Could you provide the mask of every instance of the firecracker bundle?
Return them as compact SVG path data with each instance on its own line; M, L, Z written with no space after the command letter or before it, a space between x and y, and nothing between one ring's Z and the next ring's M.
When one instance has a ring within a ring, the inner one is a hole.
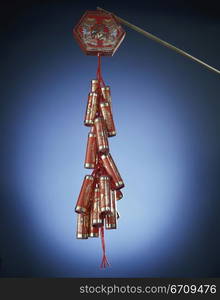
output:
M99 11L87 11L73 30L74 36L82 49L87 55L97 55L98 59L98 65L96 79L91 80L91 84L90 91L88 95L86 110L83 124L89 128L84 166L87 169L93 169L92 173L84 177L81 188L75 208L77 215L77 222L76 237L79 239L86 239L96 237L101 237L102 243L103 255L101 267L105 267L109 265L106 256L105 251L104 230L116 229L119 216L117 208L117 201L123 197L121 190L124 186L123 180L112 156L110 152L109 142L109 138L116 136L116 130L113 116L111 92L110 87L105 85L101 72L101 56L112 56L124 38L125 33L114 17L110 14Z

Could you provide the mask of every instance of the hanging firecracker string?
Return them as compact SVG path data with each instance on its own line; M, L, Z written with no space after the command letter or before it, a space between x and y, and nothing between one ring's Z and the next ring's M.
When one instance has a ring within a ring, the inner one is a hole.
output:
M110 153L108 138L116 135L116 131L113 118L110 87L106 86L102 76L101 67L101 55L112 55L117 48L124 37L125 33L121 27L112 16L101 12L93 11L87 11L79 23L74 29L74 35L87 55L97 55L98 59L98 65L96 75L96 79L91 80L91 89L88 95L87 105L84 120L84 125L90 128L88 135L84 167L88 169L93 169L92 175L85 175L75 209L77 215L77 232L76 237L79 239L86 239L89 237L101 237L101 242L103 255L100 267L104 268L110 265L106 256L106 250L104 230L116 229L119 216L117 209L116 201L120 200L123 196L120 190L124 185L122 178Z
M123 195L120 190L125 186L112 157L109 151L108 137L116 135L115 127L112 114L110 88L105 85L101 72L101 55L98 56L97 79L91 81L91 91L88 96L87 106L84 121L84 125L90 127L90 131L88 137L86 152L84 167L90 169L94 169L91 175L86 175L83 182L75 209L78 214L77 231L77 238L84 239L90 237L101 237L101 241L103 254L102 261L100 267L104 268L110 265L106 256L106 250L104 234L104 225L106 229L117 229L117 221L119 214L116 208L116 201L121 199Z

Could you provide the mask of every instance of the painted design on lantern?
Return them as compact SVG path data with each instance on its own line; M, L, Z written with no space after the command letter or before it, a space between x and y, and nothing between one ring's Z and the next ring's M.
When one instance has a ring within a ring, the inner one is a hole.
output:
M96 19L95 18L91 18L87 17L89 18L84 19L84 21L81 25L80 31L81 31L82 38L84 42L87 46L100 47L109 47L111 48L115 46L117 42L118 30L116 26L114 21L110 19L104 19L101 23L97 23Z
M88 55L96 55L98 54L108 56L112 56L118 48L125 36L125 32L122 27L113 15L99 11L86 11L84 15L81 18L78 24L74 27L73 32L74 36L79 44L82 50Z

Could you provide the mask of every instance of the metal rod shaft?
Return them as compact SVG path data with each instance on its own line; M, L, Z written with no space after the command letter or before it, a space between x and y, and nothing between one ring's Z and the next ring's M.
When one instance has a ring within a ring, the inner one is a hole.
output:
M97 9L110 14L113 14L117 20L121 23L138 32L148 38L155 41L168 48L198 63L202 65L208 69L219 74L220 74L220 70L217 69L211 66L197 58L182 50L167 42L148 32L135 25L134 25L123 19L110 12L99 7L97 7Z

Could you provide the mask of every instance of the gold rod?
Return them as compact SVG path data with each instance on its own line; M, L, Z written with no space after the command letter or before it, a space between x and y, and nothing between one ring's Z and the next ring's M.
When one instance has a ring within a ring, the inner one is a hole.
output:
M98 10L114 15L117 20L121 23L138 32L146 37L151 39L172 50L173 50L178 53L202 65L208 69L219 74L220 74L220 71L217 69L209 65L197 58L182 50L167 42L148 32L135 25L134 25L123 19L110 12L99 7L97 7Z

